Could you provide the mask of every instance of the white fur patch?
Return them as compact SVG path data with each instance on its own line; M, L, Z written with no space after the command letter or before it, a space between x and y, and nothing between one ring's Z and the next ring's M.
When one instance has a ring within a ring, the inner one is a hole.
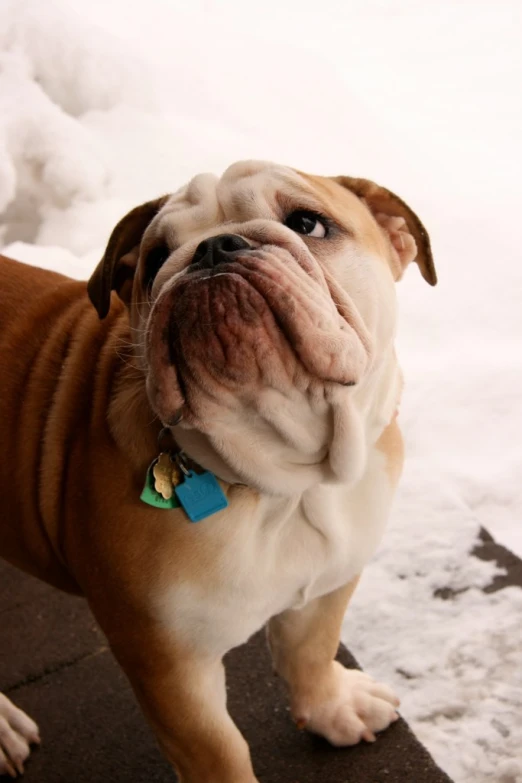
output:
M375 741L375 733L385 729L399 717L396 710L400 702L390 688L375 681L366 673L356 670L347 670L338 663L333 662L333 674L335 678L334 694L327 699L308 705L304 715L296 716L299 723L305 725L307 729L324 737L332 744L339 747L355 745L363 739L370 742Z
M205 522L205 537L214 554L212 564L203 578L196 573L193 581L180 584L174 580L156 600L156 614L161 623L172 630L178 640L207 654L220 656L245 641L272 617L289 608L299 608L318 596L331 592L350 581L361 572L378 545L384 529L393 493L383 454L373 447L369 456L364 476L355 486L324 484L312 488L296 499L265 495L252 513L231 505L223 521L210 519Z

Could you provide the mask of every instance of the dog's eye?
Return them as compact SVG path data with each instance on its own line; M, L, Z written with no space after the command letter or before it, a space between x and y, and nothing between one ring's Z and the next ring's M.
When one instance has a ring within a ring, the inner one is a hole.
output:
M170 255L170 249L165 245L160 245L151 249L147 255L145 260L144 271L144 287L150 287L159 271Z
M297 210L288 215L284 222L285 225L297 233L316 238L324 238L328 233L328 227L325 220L315 213L310 211L302 210Z

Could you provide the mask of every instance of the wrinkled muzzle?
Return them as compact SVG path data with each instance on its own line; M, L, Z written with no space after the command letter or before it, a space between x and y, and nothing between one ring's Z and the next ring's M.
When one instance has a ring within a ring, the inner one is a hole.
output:
M189 267L164 286L150 314L146 347L149 366L148 389L151 404L165 423L172 423L187 408L194 413L198 410L201 395L231 407L235 398L253 398L260 389L270 387L283 392L290 386L305 383L307 378L326 383L353 385L358 383L368 366L370 347L366 329L346 293L332 280L327 278L308 252L305 265L302 249L298 255L273 244L240 250L230 255L230 260L211 268Z

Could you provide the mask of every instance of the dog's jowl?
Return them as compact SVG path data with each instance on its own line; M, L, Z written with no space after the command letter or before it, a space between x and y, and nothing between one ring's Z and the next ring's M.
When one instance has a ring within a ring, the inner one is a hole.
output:
M394 348L396 324L395 284L412 260L432 286L436 281L428 236L418 217L395 194L364 179L310 176L282 166L250 161L232 165L220 179L204 173L173 194L137 207L116 225L101 261L87 284L4 258L0 259L0 440L4 456L0 463L0 554L15 565L61 589L85 595L167 756L183 783L256 783L247 745L227 712L223 655L265 625L275 668L286 684L294 722L340 746L371 740L397 718L398 699L388 687L334 662L343 615L363 569L380 541L402 464L402 443L397 417L402 380ZM19 774L39 731L34 723L0 695L0 773Z

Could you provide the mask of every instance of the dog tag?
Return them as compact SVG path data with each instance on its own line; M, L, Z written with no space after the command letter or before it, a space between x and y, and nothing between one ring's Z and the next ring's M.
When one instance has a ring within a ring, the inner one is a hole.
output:
M168 453L161 453L153 467L153 473L155 481L155 490L167 500L171 498L174 492L173 487L173 483L179 483L179 480L174 480L178 476L179 470L175 464Z
M228 506L228 501L213 473L207 471L200 474L190 471L186 471L184 482L175 487L175 494L188 517L193 522L198 522Z
M157 488L158 479L155 474L155 470L159 463L159 459L164 455L160 455L160 458L155 459L148 468L145 483L140 498L144 503L158 508L167 509L179 508L180 504L172 488L175 481L174 476L178 476L176 466L172 464L169 457L170 464L171 462L169 484L170 482L170 493L169 497L165 497ZM163 477L165 486L162 488L166 489L167 477L164 470L158 469L157 473Z

